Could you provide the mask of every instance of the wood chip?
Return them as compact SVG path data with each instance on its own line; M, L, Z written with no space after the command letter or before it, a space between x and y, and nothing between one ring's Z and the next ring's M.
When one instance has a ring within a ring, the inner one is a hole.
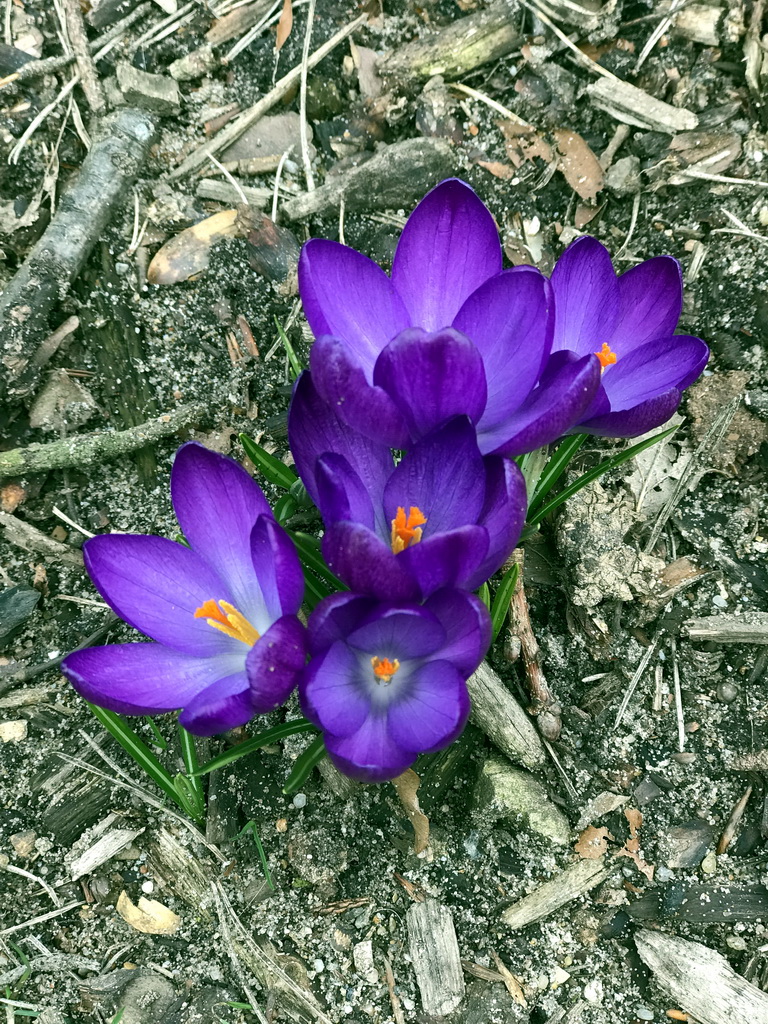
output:
M652 130L672 134L677 132L694 130L699 125L698 117L694 112L684 108L674 107L653 97L639 88L617 79L601 79L587 86L587 92L593 104L620 122Z
M702 944L644 929L636 933L635 940L640 957L653 973L655 980L674 1002L701 1024L723 1024L728 1021L760 1022L768 1020L768 996L735 972L721 955Z
M71 878L75 880L94 871L98 867L110 860L128 846L138 836L144 832L144 828L137 829L115 829L102 836L95 844L70 863Z
M594 860L579 860L570 865L562 872L553 878L541 884L538 888L506 910L501 915L502 922L513 928L518 929L545 918L563 906L584 895L607 879L611 873L612 867L606 863L605 858Z
M181 918L176 914L158 901L139 897L138 906L134 904L123 889L118 899L116 907L118 913L131 927L140 932L147 934L169 935L175 933L181 925Z
M458 944L450 910L432 898L422 903L412 905L406 916L410 952L414 971L421 996L423 1010L426 1015L444 1016L456 1010L464 997L465 987Z
M415 835L414 842L414 853L420 854L426 849L429 843L429 820L420 809L417 793L421 783L419 776L412 769L408 769L392 781L393 785L413 827Z
M557 129L553 134L560 158L557 166L572 189L585 201L592 202L603 187L603 173L599 160L580 134L568 129Z
M689 620L687 630L690 639L723 643L768 644L768 612L750 611L741 615L715 615Z
M467 682L472 704L471 719L511 761L533 769L545 763L546 755L541 739L530 719L495 672L487 663L483 662Z

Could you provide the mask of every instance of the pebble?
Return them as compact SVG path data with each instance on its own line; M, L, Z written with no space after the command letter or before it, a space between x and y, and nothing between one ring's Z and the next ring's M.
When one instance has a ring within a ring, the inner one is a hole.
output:
M307 802L307 798L306 794L302 793L297 793L293 799L293 805L297 808L302 808L306 806Z
M739 688L735 683L729 682L721 682L717 688L717 699L722 703L731 703L739 696Z
M703 859L701 863L701 870L705 875L714 874L717 869L717 857L715 851L709 851Z
M728 601L719 594L712 597L712 603L716 608L724 609L728 607Z
M28 730L28 721L23 719L0 722L0 742L6 743L19 742L26 738Z
M672 755L674 760L682 764L692 764L696 759L696 755L694 752L682 751Z
M653 1021L655 1015L653 1011L642 1005L636 1007L634 1011L636 1015L640 1020L649 1021Z
M601 980L596 978L587 983L583 990L583 995L586 1000L593 1004L600 1004L603 1000L603 985Z

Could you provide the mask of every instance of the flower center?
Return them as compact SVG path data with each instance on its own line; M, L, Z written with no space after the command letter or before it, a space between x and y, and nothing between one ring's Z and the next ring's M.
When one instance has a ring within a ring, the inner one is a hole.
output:
M604 342L600 351L595 353L601 365L601 372L603 372L608 366L616 363L618 357L610 348L608 344Z
M371 660L374 675L377 681L388 685L401 666L397 658L391 661L387 658L380 658L374 655Z
M219 630L229 637L240 641L251 647L258 641L260 635L252 625L233 605L223 600L216 601L211 598L194 612L194 618L205 618L208 625Z
M392 520L391 537L391 550L396 554L400 553L411 545L419 542L422 538L422 526L428 521L418 507L411 506L407 518L404 507L398 507L396 517Z

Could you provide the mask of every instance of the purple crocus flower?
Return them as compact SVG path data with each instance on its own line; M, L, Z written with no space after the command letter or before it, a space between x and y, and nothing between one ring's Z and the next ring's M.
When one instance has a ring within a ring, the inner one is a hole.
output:
M490 643L491 627L487 609L474 595L454 590L440 590L422 604L383 604L355 594L337 594L323 600L310 616L308 627L311 658L298 687L304 715L322 730L328 755L341 771L365 782L379 782L397 777L423 752L432 752L447 746L461 733L471 707L465 681L478 665Z
M607 249L592 237L584 236L574 241L559 259L550 278L555 297L555 329L553 349L556 354L568 352L574 358L595 352L604 368L598 391L573 430L611 437L633 437L665 422L678 407L682 392L701 375L710 353L702 339L686 335L674 335L682 308L682 278L679 263L670 256L654 257L617 276Z
M317 393L311 373L305 372L297 382L289 415L289 438L297 469L309 493L323 515L326 527L321 546L327 563L352 591L386 600L417 601L443 587L476 588L500 567L519 539L526 512L526 485L516 464L503 456L481 456L473 426L466 416L453 417L412 446L395 467L389 447L353 431Z
M451 416L465 413L475 425L481 452L517 455L555 440L580 419L599 385L600 365L592 351L550 359L553 333L552 294L548 280L531 267L502 271L502 250L493 216L467 184L450 178L433 189L412 212L398 242L390 279L379 266L360 253L333 241L312 238L303 248L299 264L299 286L305 313L316 338L309 359L318 394L337 409L344 422L359 432L397 448L405 448Z
M193 734L208 735L228 730L281 705L290 693L305 662L305 631L296 615L303 597L303 575L293 543L275 521L262 491L239 464L192 441L178 450L171 475L171 493L176 515L189 546L160 537L123 534L97 536L84 543L85 565L96 587L116 614L156 642L115 644L73 652L62 662L62 670L85 699L118 713L152 715L183 708L178 721Z

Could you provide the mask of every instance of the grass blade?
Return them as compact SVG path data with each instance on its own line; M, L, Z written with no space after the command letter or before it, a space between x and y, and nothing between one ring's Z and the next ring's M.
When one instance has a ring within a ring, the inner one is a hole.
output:
M179 723L178 730L182 759L185 767L186 775L185 780L196 812L195 819L203 819L205 812L205 797L202 783L196 775L199 765L194 737Z
M509 611L510 603L519 577L520 565L516 562L505 573L494 596L490 611L492 624L492 635L494 642L499 634Z
M299 531L293 531L290 535L298 551L302 563L313 571L329 587L329 593L343 591L348 589L342 582L331 570L326 563L321 553L319 543L314 537Z
M274 318L276 327L281 340L286 352L293 375L295 380L299 376L304 369L296 354L284 328L276 316Z
M298 478L294 470L287 466L273 455L269 453L246 434L241 433L239 437L246 454L267 480L274 485L288 490L294 484Z
M189 774L193 777L198 777L230 764L242 757L246 756L261 748L287 736L308 731L316 731L315 726L302 717L272 728L224 752Z
M487 581L481 585L477 592L477 595L484 604L490 613L491 607L490 589Z
M600 464L580 477L545 505L540 507L529 516L527 526L533 526L540 522L581 489L602 475L616 468L622 464L665 438L675 431L678 427L671 427L666 430L632 446Z
M322 735L318 735L302 754L298 757L282 791L287 795L296 792L314 768L327 754Z
M541 475L530 503L529 514L542 504L543 500L562 475L570 462L589 436L585 434L576 434L565 438L551 456Z

